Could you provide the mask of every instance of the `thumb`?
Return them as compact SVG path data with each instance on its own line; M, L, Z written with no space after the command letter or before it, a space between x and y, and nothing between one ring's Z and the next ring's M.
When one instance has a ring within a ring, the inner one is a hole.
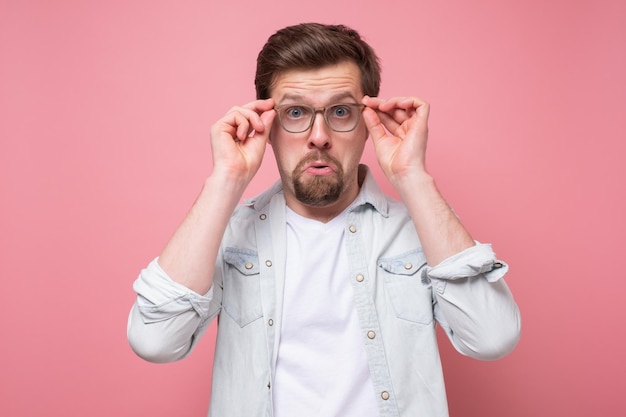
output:
M273 124L273 122L277 114L275 110L271 109L262 113L260 116L262 122L264 126L265 127L263 132L261 133L264 138L268 141L269 141L270 132L272 128Z
M387 133L385 128L382 122L376 112L372 109L367 107L363 110L362 115L363 119L373 141L376 144L383 138L385 137Z

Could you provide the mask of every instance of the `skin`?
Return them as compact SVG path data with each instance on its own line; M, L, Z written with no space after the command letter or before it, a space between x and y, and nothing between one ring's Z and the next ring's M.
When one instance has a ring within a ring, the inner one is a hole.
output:
M286 132L275 119L268 139L274 152L285 191L286 204L299 215L326 222L333 218L341 212L355 199L359 192L358 175L358 165L362 155L368 134L364 123L360 122L356 129L350 132L335 132L328 127L321 112L317 112L312 129L298 134ZM310 71L293 71L287 72L278 77L272 89L272 96L278 105L291 104L304 104L317 108L339 103L359 103L363 95L360 86L360 72L355 64L346 62L341 64ZM337 182L338 171L343 172L344 179L341 194L337 200L321 205L310 205L296 199L293 181L294 176L300 176L303 184L310 184L318 177L322 177L321 181ZM297 166L303 160L307 162L302 166ZM309 161L307 156L313 156Z
M448 257L474 245L474 241L451 210L437 189L433 179L426 170L425 156L428 133L427 125L429 105L416 97L375 98L364 96L360 87L360 72L352 61L308 71L290 71L279 75L272 87L272 98L234 107L211 127L213 170L193 206L160 255L159 263L172 279L201 294L206 293L211 287L214 264L223 234L232 213L261 164L266 144L270 144L275 154L288 206L298 214L324 222L328 221L344 210L359 195L358 166L369 134L372 140L379 165L409 210L429 264L434 266ZM312 128L305 132L295 134L284 131L278 122L274 106L292 103L306 104L318 108L339 102L366 104L361 120L354 132L333 132L326 124L321 113L317 113ZM293 181L296 176L304 188L315 182L338 184L340 170L344 174L338 199L313 203L303 202L297 198Z

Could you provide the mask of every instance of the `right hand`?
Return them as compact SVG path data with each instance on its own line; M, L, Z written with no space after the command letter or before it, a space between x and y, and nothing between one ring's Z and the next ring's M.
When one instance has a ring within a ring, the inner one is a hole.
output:
M211 144L213 160L213 172L242 182L246 185L250 182L260 167L268 140L273 121L276 116L273 99L253 101L242 106L236 106L230 109L226 114L211 127Z

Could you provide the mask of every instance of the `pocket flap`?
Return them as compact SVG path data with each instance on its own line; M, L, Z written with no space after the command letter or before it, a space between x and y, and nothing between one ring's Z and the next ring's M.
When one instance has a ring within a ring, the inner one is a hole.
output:
M391 258L379 259L379 267L392 274L399 275L413 275L426 264L426 260L422 250L416 250Z
M231 247L226 247L224 255L224 261L238 270L242 275L252 275L259 274L260 270L257 252L251 250Z

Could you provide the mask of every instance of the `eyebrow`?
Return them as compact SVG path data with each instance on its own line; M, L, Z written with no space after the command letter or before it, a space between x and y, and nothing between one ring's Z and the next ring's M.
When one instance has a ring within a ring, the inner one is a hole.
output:
M358 103L358 100L354 97L352 93L347 91L345 92L341 92L334 95L330 97L328 103L330 104L334 104L346 98L350 98L354 100L354 101ZM290 101L295 103L299 103L303 101L306 102L306 96L299 94L285 94L280 101L281 105L285 101Z

